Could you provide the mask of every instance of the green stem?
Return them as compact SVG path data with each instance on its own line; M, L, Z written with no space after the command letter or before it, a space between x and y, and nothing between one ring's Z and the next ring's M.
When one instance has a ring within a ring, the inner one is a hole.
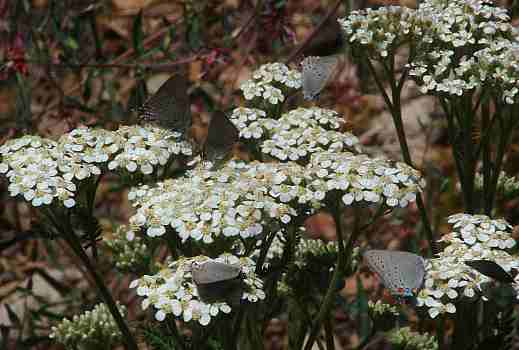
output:
M487 139L482 138L480 147L482 148L483 181L483 198L484 212L486 216L491 216L492 206L490 196L490 189L492 169L491 156L491 146ZM484 130L489 133L490 131L490 107L488 102L483 104L482 109L482 126L481 130Z
M59 221L51 210L42 210L42 213L48 218L60 235L67 243L82 262L85 267L92 277L97 288L114 319L123 337L123 342L125 343L128 350L138 350L138 346L129 329L109 291L84 250L80 242L73 232L70 222L70 212L67 212L68 215L64 216Z
M437 323L436 332L437 341L439 350L444 350L444 331L445 321L445 317L444 315L440 315Z
M306 350L311 350L314 343L317 337L322 323L328 315L333 304L337 291L337 285L343 276L343 272L348 269L351 264L353 247L356 240L361 231L359 228L359 219L358 215L355 215L355 220L354 227L349 239L346 247L344 247L344 239L342 229L342 215L340 202L339 201L333 211L337 229L338 253L337 263L326 293L315 322L312 327L308 340L304 348Z
M182 337L179 332L174 318L170 316L169 315L166 319L166 325L168 329L171 333L175 339L176 343L174 344L179 346L179 350L183 350L187 349L183 341Z
M458 113L459 119L463 121L463 126L461 129L463 140L463 168L464 182L463 193L465 205L465 211L470 214L474 214L475 210L474 195L475 162L473 158L473 137L472 133L473 127L473 118L471 105L472 95L467 96L469 97L463 97L461 103L461 109Z
M415 167L412 161L403 125L401 105L401 90L405 80L401 80L397 85L393 75L389 77L391 83L392 99L390 100L379 77L378 77L374 67L370 59L367 58L368 67L384 99L389 110L390 110L397 134L401 150L405 163L414 168ZM431 251L433 255L437 254L438 250L426 209L420 192L416 193L416 202Z
M463 176L463 170L461 156L457 152L456 141L457 143L456 136L456 130L457 130L452 113L447 103L444 99L441 98L439 99L447 119L448 123L448 134L449 142L451 145L452 154L455 161L456 168L462 189L464 185L463 182L464 177Z
M114 319L118 327L122 334L123 341L124 341L128 350L138 350L137 344L118 309L116 304L112 297L103 280L96 270L80 243L72 232L63 232L63 237L75 253L80 259L87 270L93 278L97 288Z
M333 350L335 349L334 338L333 329L330 317L326 317L324 321L324 326L326 338L326 350Z
M502 169L504 157L512 135L516 122L514 119L513 109L510 110L510 114L508 119L509 125L503 114L502 105L496 101L496 114L499 119L500 133L499 142L496 154L495 164L491 181L487 203L488 207L484 209L487 210L491 213L493 208L496 195L499 177Z

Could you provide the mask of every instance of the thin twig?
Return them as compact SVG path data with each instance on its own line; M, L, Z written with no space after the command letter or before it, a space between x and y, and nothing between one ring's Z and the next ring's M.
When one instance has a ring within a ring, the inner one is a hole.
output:
M153 34L152 34L143 41L143 47L147 46L167 33L171 27L178 24L178 21L169 26L165 27ZM118 64L122 62L126 59L130 57L135 53L135 49L132 47L126 51L122 54L113 60L110 64ZM70 90L65 91L65 95L69 96L79 90L81 86L85 83L86 79L84 79L76 85L69 89ZM49 104L46 108L47 112L48 111L53 109L60 104L60 100Z

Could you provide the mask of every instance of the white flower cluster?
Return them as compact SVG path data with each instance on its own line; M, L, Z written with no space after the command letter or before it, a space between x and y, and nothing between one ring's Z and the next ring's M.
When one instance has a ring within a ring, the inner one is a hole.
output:
M519 179L515 176L509 176L502 170L498 178L497 189L498 192L505 197L510 197L519 195ZM483 181L484 181L482 173L477 173L474 180L475 188L479 190L483 190Z
M300 239L296 247L294 262L300 269L307 265L307 258L309 255L314 256L332 255L336 255L338 252L337 242L333 241L325 242L321 240L309 239Z
M35 207L51 204L55 197L67 207L73 207L76 203L74 199L74 195L77 188L74 179L83 180L93 175L98 175L102 172L97 165L85 163L72 152L66 152L57 142L36 136L24 136L18 139L10 140L0 147L0 154L2 158L0 165L0 173L5 174L9 182L8 190L11 196L21 195Z
M92 311L87 311L83 314L74 316L72 320L65 319L56 326L52 327L49 338L54 339L65 345L67 349L111 348L122 340L122 335L116 323L105 304L97 304ZM126 312L125 306L118 304L119 312L124 316Z
M306 182L304 169L296 164L260 163L246 163L230 162L224 167L216 171L198 168L190 172L184 177L159 183L155 187L143 186L129 192L129 198L138 211L130 220L131 227L146 227L146 233L151 237L164 235L169 225L184 241L189 238L206 243L212 243L216 237L227 237L240 236L246 238L260 235L264 230L264 226L274 222L285 224L291 222L291 217L297 215L297 211L289 203L293 201L305 203L314 199L314 194L305 187Z
M233 110L230 119L240 132L240 138L247 139L262 139L266 134L266 130L271 129L273 125L277 125L277 120L267 118L266 112L261 109L240 107Z
M375 303L369 299L368 304L369 312L372 317L380 317L386 315L384 314L389 314L393 316L397 316L400 314L398 309L395 305L387 304L381 301L382 300L377 300Z
M314 191L321 193L323 198L328 191L337 190L341 192L344 204L349 205L355 202L363 201L370 202L382 202L391 207L405 207L411 202L415 201L417 192L421 191L425 184L418 171L403 163L376 158L372 159L365 155L356 155L346 152L339 153L333 152L323 152L312 155L308 169L313 180L312 185Z
M497 7L490 1L482 0L466 1L462 0L448 1L429 0L424 2L417 11L430 17L434 24L431 28L432 32L433 42L429 49L418 49L422 53L410 66L410 75L414 76L421 86L421 93L436 93L460 96L466 91L475 89L484 85L495 87L503 93L502 99L507 103L512 104L518 99L517 82L519 78L518 33L511 24L506 9ZM462 47L465 51L463 56L457 54Z
M478 51L474 54L477 63L475 69L479 74L480 80L493 87L502 91L504 101L508 104L515 104L519 103L519 40L511 41L505 39L490 43L492 44L488 47Z
M183 141L165 140L174 136L171 132L159 128L132 126L113 131L100 129L78 128L62 136L57 142L36 136L26 136L8 141L0 147L0 174L6 174L10 184L8 188L11 196L21 195L34 206L49 205L56 198L65 206L70 208L76 205L74 197L78 183L92 176L100 175L106 168L105 163L110 170L122 167L131 172L136 171L138 166L145 175L153 171L153 167L159 164L164 165L170 156L182 154L188 155L192 153L190 145Z
M410 327L399 327L387 333L386 337L390 344L392 344L392 347L399 349L414 350L438 350L438 343L435 337L426 333L422 334L412 331Z
M283 102L285 98L282 91L290 88L297 89L301 87L302 83L302 77L299 71L289 69L285 64L276 62L262 65L260 68L253 73L253 79L247 80L240 86L246 100L252 100L257 97L262 99L273 105Z
M179 155L192 156L192 150L191 145L185 141L170 141L170 139L176 139L179 135L165 129L148 126L146 127L122 126L116 133L125 141L121 145L123 150L115 156L113 160L108 163L109 170L119 169L124 169L131 173L135 172L139 169L145 175L152 173L157 165L164 166L168 161L172 155Z
M229 314L232 310L231 306L225 301L212 303L206 303L200 299L197 287L192 278L191 270L193 263L204 263L212 259L203 255L190 258L181 258L171 263L168 267L163 269L157 274L152 276L146 275L132 282L129 288L137 288L137 294L145 298L142 303L143 310L152 305L156 308L155 318L159 321L163 321L168 314L181 318L186 322L194 321L203 326L208 325L212 319L220 313ZM245 286L240 299L253 303L266 298L263 289L263 282L254 274L255 264L250 258L242 258L229 254L222 254L213 261L234 265L239 265L244 276L243 282Z
M115 265L118 269L126 271L132 271L133 269L137 269L145 264L146 259L149 253L148 248L141 237L135 236L133 231L131 231L127 226L123 225L117 228L116 232L109 236L103 238L103 241L112 253Z
M421 190L423 184L419 172L404 164L350 153L322 152L313 155L309 164L306 168L293 163L250 163L230 162L224 167L215 171L199 168L187 173L185 177L163 181L152 187L146 185L130 190L129 199L137 209L137 213L129 219L132 228L146 228L146 234L151 237L165 235L167 227L172 227L183 241L189 238L206 243L212 243L216 237L230 237L239 236L243 238L254 237L265 231L264 226L274 223L283 225L289 223L293 217L298 215L297 204L308 204L313 208L319 208L328 191L341 190L343 194L342 201L349 206L353 201L383 202L392 207L399 206L403 207L416 199L416 192Z
M369 8L352 12L348 17L338 20L350 44L356 48L367 50L370 58L379 60L389 56L390 50L397 48L404 42L413 42L416 35L427 35L427 31L421 29L433 25L428 17L417 16L417 11L406 7L390 6L374 9Z
M349 17L339 20L350 43L359 50L366 51L371 59L381 60L393 56L402 44L411 43L413 55L409 74L417 80L423 93L436 93L460 96L466 91L485 85L498 87L503 93L502 99L509 104L516 103L519 98L517 83L519 78L518 51L519 31L512 26L506 10L495 6L490 0L428 0L421 3L417 10L394 6L371 10L354 11ZM458 54L463 47L463 55Z
M298 108L282 115L279 120L274 120L270 123L265 125L268 130L269 138L261 144L261 148L262 152L283 161L289 160L294 161L306 158L315 153L324 151L337 152L347 150L357 152L359 151L359 141L357 137L350 133L337 131L345 121L335 111L316 107L310 108Z
M439 240L448 244L438 256L427 263L424 287L417 296L417 305L426 307L431 319L443 313L456 313L455 303L463 298L475 298L478 291L482 291L482 284L492 282L490 278L463 263L469 260L491 260L497 263L505 270L509 272L514 269L519 270L519 260L509 254L506 250L513 248L517 243L511 236L511 227L505 220L495 220L483 215L456 214L449 217L447 221L453 225L453 231ZM514 288L518 288L516 284Z

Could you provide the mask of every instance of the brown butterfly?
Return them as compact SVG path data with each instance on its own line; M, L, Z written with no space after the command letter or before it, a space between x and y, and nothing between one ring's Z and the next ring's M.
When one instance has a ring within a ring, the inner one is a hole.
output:
M184 136L191 125L191 117L189 97L187 93L187 80L185 76L181 74L176 74L163 83L156 93L149 98L138 110L139 116L142 120L155 122L160 126L175 131L179 132Z
M215 111L213 114L209 124L208 133L205 144L203 148L203 155L205 159L214 163L224 161L232 150L233 146L239 139L239 132L235 125L234 125L222 111Z

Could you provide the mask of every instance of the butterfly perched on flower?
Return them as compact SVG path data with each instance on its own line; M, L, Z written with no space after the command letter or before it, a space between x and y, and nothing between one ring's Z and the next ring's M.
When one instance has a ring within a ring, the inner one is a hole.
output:
M192 278L196 285L199 296L203 301L210 302L228 301L234 304L240 301L244 285L240 265L234 265L216 261L210 260L200 263L193 263L191 267Z
M160 87L155 94L148 98L146 102L140 107L137 110L140 119L157 123L161 127L180 133L184 137L191 125L192 119L190 109L190 102L187 90L187 78L182 74L176 74L167 79Z
M239 139L239 132L236 127L222 111L215 111L212 115L209 125L207 137L203 149L203 155L205 159L213 163L217 163L225 160L230 154L234 145Z
M305 57L301 63L303 78L303 95L306 100L313 100L318 98L320 93L324 88L330 79L336 68L338 63L338 56L333 56L340 53L344 46L344 38L342 32L342 28L335 17L330 17L325 21L316 34L306 45L301 52Z
M425 264L423 258L415 254L402 251L376 250L369 250L364 253L363 257L370 269L378 274L384 285L392 295L400 299L407 297L414 297L422 286L425 274Z
M317 99L320 93L324 88L330 79L336 68L338 63L338 58L334 56L319 57L317 56L308 56L301 63L303 79L303 95L306 100L312 100Z

